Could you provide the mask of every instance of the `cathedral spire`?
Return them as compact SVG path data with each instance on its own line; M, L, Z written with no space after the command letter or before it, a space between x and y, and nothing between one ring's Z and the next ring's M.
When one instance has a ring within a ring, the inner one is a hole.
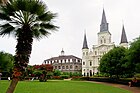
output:
M120 44L123 43L128 43L125 31L124 24L122 30L121 40Z
M108 24L106 18L105 12L103 8L102 18L100 28L100 32L108 31Z
M81 49L88 49L87 41L86 37L86 33L85 32L83 44L83 48Z

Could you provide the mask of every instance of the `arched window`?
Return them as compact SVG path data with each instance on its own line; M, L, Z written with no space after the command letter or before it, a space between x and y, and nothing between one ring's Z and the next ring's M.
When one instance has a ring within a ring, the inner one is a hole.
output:
M92 61L90 61L90 66L92 66Z
M75 69L78 69L78 66L75 66Z
M74 68L72 66L72 65L70 65L70 69Z
M65 66L62 66L62 69L65 69Z
M95 51L95 55L97 55L97 51Z
M85 62L83 62L83 65L85 65Z
M68 69L68 66L66 66L66 69Z
M52 61L49 62L52 64Z
M83 53L83 57L85 55L84 51Z
M102 41L101 39L101 43L102 45Z
M57 67L60 69L61 69L61 66Z
M88 55L88 52L86 52L86 55Z
M84 75L85 77L85 72Z
M87 73L87 76L89 76L89 73Z
M92 76L92 70L90 70L90 76Z
M104 37L104 43L106 43L106 39Z
M55 69L57 69L57 66L55 66Z

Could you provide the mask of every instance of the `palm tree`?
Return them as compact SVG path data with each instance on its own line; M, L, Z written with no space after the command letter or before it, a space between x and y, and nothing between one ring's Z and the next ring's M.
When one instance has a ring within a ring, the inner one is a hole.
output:
M56 17L56 14L52 13L51 12L47 10L47 7L42 1L38 0L8 0L10 1L5 4L0 6L0 20L1 20L3 24L0 25L0 34L1 36L10 35L14 35L17 41L15 59L13 73L12 78L13 78L11 83L6 93L13 93L14 90L18 82L22 76L29 62L29 60L32 48L33 38L40 39L44 36L48 36L50 34L50 30L51 31L57 30L58 27L52 24L53 19Z

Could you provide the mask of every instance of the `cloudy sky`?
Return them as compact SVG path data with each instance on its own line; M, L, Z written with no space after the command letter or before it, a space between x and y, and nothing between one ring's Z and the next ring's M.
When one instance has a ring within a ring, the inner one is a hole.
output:
M34 40L33 44L32 55L31 53L30 63L31 65L36 64L42 64L43 60L47 59L48 58L56 56L59 56L62 49L62 47L65 52L65 55L74 55L78 57L81 57L81 51L83 43L84 32L86 31L88 43L89 48L92 48L92 45L96 45L97 43L97 34L99 31L103 9L103 7L104 7L108 23L109 23L109 31L111 32L112 36L112 42L116 42L115 43L117 46L120 42L121 33L122 29L122 24L124 24L126 33L129 42L138 37L139 37L140 33L140 5L140 0L44 0L48 7L48 9L54 13L58 13L58 15L54 22L54 24L60 27L57 31L52 33L48 38L44 38L40 41ZM10 53L14 55L15 51L16 41L14 37L10 37L6 36L7 37L0 37L0 51L4 51Z

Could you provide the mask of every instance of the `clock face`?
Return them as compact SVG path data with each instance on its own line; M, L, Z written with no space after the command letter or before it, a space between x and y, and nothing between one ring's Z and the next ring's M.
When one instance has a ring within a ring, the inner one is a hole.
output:
M104 46L103 48L102 46L102 50L105 50Z

